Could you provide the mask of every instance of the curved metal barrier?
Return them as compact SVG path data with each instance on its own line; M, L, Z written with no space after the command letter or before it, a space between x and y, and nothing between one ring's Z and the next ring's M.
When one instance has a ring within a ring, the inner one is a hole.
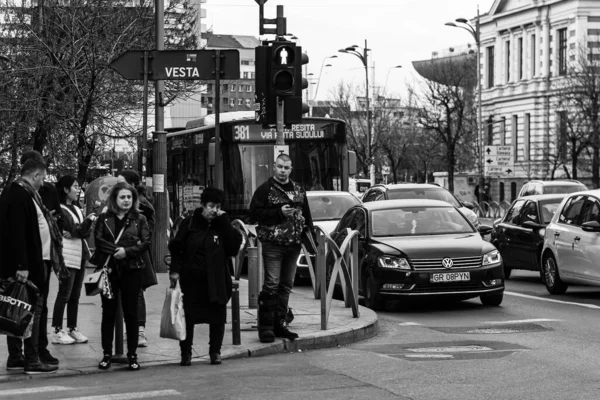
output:
M236 256L232 258L233 265L234 269L234 278L239 281L241 274L243 263L246 256L248 247L250 244L251 234L248 228L243 221L237 219L232 222L232 226L240 231L243 237L243 242Z
M317 239L316 266L312 265L311 257L306 257L313 287L315 298L321 300L321 329L326 330L332 301L336 283L339 277L341 284L346 308L350 306L354 318L359 318L358 299L358 231L348 230L348 235L339 248L332 238L321 228L316 226ZM334 258L328 285L327 282L327 257L330 253ZM302 246L305 254L311 254L304 244Z

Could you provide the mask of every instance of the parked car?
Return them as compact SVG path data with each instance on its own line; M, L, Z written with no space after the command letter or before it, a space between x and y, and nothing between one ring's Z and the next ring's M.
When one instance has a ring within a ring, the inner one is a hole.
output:
M483 240L481 235L457 208L444 201L424 199L407 199L403 200L374 201L355 206L346 212L330 236L340 246L348 234L348 228L358 231L359 294L363 296L366 307L378 310L384 306L385 299L418 296L441 296L465 299L479 296L484 305L499 306L503 299L504 285L502 259L498 250L490 243ZM479 229L482 233L491 231L492 227L484 225ZM329 261L326 268L333 268Z
M456 207L461 212L466 216L469 221L473 224L475 228L478 228L480 223L476 214L472 211L473 207L472 203L460 201L448 190L436 184L400 183L402 184L375 185L367 190L362 198L363 203L380 200L405 199L429 199L445 201Z
M546 229L542 255L542 268L544 276L544 282L550 294L562 294L566 292L569 284L583 284L600 286L600 270L599 266L600 254L600 190L591 190L568 195L560 205Z
M503 260L505 280L509 278L513 269L539 271L543 282L543 275L540 267L542 250L546 228L553 216L556 210L566 194L552 194L548 195L534 195L515 200L503 218L494 222L494 228L491 235L491 241L500 252Z
M543 194L554 194L563 193L565 194L588 190L584 184L575 180L554 180L550 181L532 180L524 184L519 193L518 198L527 196Z
M307 191L307 197L313 223L323 229L328 234L334 229L341 218L348 209L362 202L354 195L348 192L340 191ZM309 279L310 275L305 253L301 252L297 262L296 278L305 279Z

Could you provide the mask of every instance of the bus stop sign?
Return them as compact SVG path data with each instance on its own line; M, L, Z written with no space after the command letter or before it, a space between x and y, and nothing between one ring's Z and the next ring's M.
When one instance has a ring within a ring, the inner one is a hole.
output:
M220 57L220 79L240 79L240 58L238 50L191 50L155 51L148 51L149 70L148 79L153 81L158 80L212 80L216 78L216 57ZM143 80L144 50L133 50L121 54L118 58L111 62L110 67L128 80Z

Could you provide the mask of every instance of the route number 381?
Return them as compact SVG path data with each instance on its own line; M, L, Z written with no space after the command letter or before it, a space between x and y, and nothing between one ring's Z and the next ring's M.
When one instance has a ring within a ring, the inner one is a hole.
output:
M250 127L247 125L236 125L238 126L234 126L234 131L235 135L234 136L234 140L240 141L243 140L249 140L250 132Z

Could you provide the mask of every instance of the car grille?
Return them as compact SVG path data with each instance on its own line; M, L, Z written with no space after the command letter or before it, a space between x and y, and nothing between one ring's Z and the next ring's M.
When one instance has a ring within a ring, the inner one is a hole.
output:
M437 283L417 284L411 292L412 293L434 293L454 292L483 290L490 289L486 287L480 282L455 282L453 283Z
M453 262L453 266L448 269L443 267L442 262L443 258L425 259L411 259L410 262L415 270L421 270L450 270L461 269L476 268L482 266L482 256L477 256L475 257L461 257L451 258Z

